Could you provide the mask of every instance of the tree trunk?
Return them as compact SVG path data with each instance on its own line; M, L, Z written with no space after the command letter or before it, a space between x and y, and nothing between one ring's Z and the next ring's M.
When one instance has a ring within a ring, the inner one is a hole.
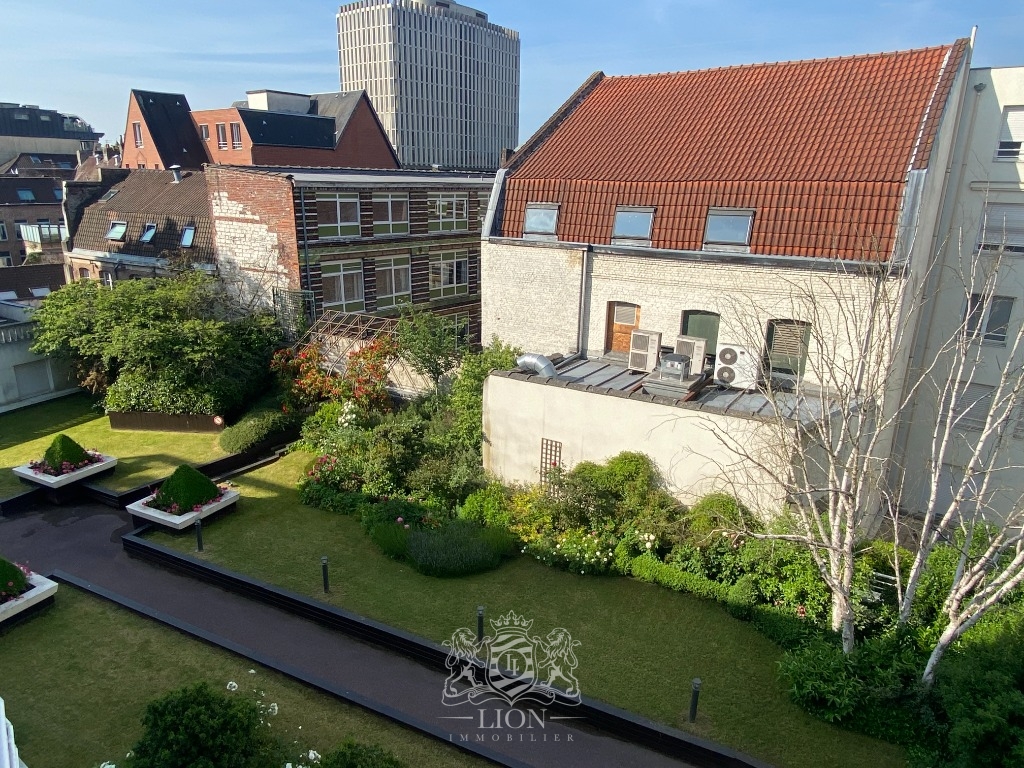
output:
M832 603L832 630L841 633L843 651L847 654L853 651L855 643L855 634L854 617L848 597L834 591Z
M961 628L959 623L950 622L944 630L932 651L925 668L922 678L922 683L929 688L934 682L936 668L944 654L951 644L956 640L959 635Z

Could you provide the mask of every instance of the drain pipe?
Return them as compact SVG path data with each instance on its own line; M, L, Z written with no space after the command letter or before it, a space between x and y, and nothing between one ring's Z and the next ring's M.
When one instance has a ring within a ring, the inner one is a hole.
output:
M585 305L587 272L591 247L592 246L588 245L582 249L582 261L579 294L579 305L577 325L577 336L576 353L581 358L585 357L585 352L583 344Z

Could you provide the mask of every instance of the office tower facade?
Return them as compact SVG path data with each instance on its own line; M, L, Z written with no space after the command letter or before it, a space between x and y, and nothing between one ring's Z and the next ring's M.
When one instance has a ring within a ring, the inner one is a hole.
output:
M516 147L518 135L520 44L518 32L489 23L486 13L445 0L361 0L341 6L337 18L341 88L366 91L405 168L441 168L491 171L497 168L502 149Z

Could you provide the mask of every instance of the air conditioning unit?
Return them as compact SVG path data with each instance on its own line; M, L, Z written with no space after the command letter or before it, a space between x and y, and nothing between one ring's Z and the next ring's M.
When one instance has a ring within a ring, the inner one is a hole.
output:
M657 368L660 352L662 334L658 332L637 329L632 331L628 359L628 367L633 370L651 372Z
M674 353L689 357L690 361L689 371L691 375L699 376L704 370L704 359L706 352L706 339L699 337L681 335L676 337Z
M758 354L754 351L739 345L719 343L714 376L716 383L727 387L745 390L751 390L757 386L760 366Z

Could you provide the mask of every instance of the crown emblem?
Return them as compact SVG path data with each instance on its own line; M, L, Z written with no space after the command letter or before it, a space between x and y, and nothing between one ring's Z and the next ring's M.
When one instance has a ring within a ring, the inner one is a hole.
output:
M512 610L507 614L500 617L496 620L490 620L490 623L495 631L507 628L520 628L527 632L532 627L533 621L517 615Z

